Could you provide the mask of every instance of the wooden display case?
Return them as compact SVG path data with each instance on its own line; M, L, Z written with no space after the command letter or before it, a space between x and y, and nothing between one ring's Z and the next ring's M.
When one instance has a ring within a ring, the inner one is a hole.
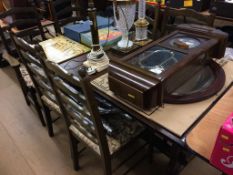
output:
M120 97L134 105L140 108L147 109L154 107L158 107L162 105L166 96L173 93L186 82L205 67L211 60L209 56L213 53L213 50L220 41L214 37L193 32L176 31L164 37L157 41L155 41L148 45L120 59L114 58L111 59L109 69L109 82L110 90L114 92L114 94ZM223 79L224 81L224 74Z

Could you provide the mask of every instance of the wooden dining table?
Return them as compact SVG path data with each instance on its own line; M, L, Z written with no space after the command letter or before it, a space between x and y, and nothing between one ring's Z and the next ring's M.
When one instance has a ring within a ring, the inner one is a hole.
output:
M226 92L233 81L233 61L227 61L221 65L225 72L226 76L226 81L224 86L221 91L212 97L203 101L189 104L164 104L164 106L157 109L143 110L136 108L138 107L133 106L114 94L109 88L108 83L108 70L96 73L90 76L93 90L104 98L122 109L146 125L156 134L172 143L174 146L173 150L175 155L173 158L175 163L177 160L177 152L181 152L184 148L186 150L190 148L186 143L186 138L188 134L197 123L199 123L202 118L205 118L206 114L217 102L222 96ZM78 69L87 58L87 54L85 54L78 57L71 59L60 64L60 65L70 73L77 75ZM119 57L120 60L122 56L115 53L111 51L107 51L109 59Z
M213 107L197 125L191 130L187 136L186 141L188 147L204 159L209 162L211 158L212 151L214 147L218 133L220 129L224 122L227 118L233 111L233 86L230 86L229 90L228 90L224 95Z
M226 80L225 84L223 88L219 93L212 97L206 100L199 102L187 104L166 104L162 107L157 109L143 110L136 108L138 107L133 106L122 99L116 96L111 91L108 86L108 72L107 70L91 75L93 89L102 96L111 102L122 108L134 116L141 121L160 133L164 135L182 145L184 144L182 139L186 134L192 126L196 122L206 113L206 110L210 109L222 95L233 80L233 61L227 61L227 63L222 66L225 71L226 75ZM61 66L69 72L77 76L78 67L82 66L82 64L86 59L87 56L85 54L78 57L67 61L62 63ZM117 56L112 52L107 52L110 59Z

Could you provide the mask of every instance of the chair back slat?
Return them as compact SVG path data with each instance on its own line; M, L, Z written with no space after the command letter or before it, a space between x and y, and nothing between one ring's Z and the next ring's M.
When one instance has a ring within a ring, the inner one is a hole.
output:
M27 54L23 51L21 51L21 52L26 60L29 62L38 66L42 65L41 64L37 59L30 54Z
M183 8L179 9L172 8L168 7L166 7L164 11L162 26L162 31L163 35L174 30L176 28L176 24L178 24L174 22L178 21L177 19L181 20L178 22L183 23L196 23L209 26L213 26L214 22L215 16L214 14L202 14L192 9Z
M69 96L70 94L72 98L76 99L81 102L84 103L85 103L86 98L85 97L82 92L81 92L77 89L75 89L71 87L67 84L65 84L62 80L56 79L55 82L57 86L61 89L62 92L63 90L63 93Z
M90 114L89 110L86 107L86 106L79 102L78 102L71 97L66 96L66 94L65 94L59 90L58 92L61 97L62 95L62 99L64 103L63 105L66 107L69 106L67 107L71 107L78 113L82 113L80 114L85 115L89 116Z
M47 89L45 90L51 93L53 93L53 89L50 87L52 86L50 86L43 81L42 82L40 78L35 76L35 79L38 83L43 89Z
M57 66L56 65L56 64L49 61L45 61L45 65L48 67L49 65L49 70L52 70L50 71L55 72L69 81L73 84L75 85L73 86L79 87L81 86L79 80L80 80L79 77L75 76L74 78L72 75L73 74L68 73L66 70L62 69Z
M48 81L48 80L45 73L42 68L43 67L38 67L37 65L26 62L25 62L27 67L29 67L30 71L33 75L34 76L36 76L40 78L42 82L43 81Z

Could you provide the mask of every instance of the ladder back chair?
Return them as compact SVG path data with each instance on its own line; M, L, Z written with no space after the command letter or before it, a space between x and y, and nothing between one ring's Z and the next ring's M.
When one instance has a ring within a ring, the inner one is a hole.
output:
M58 116L62 115L59 107L57 103L56 97L50 82L44 70L44 62L40 61L43 59L41 57L45 56L44 53L39 53L40 49L36 49L40 47L41 46L34 44L30 44L26 41L20 37L14 36L14 39L19 55L29 74L33 83L33 90L34 88L38 95L37 99L40 103L40 111L43 110L46 121L49 136L54 136L52 122L50 111L51 111L55 112ZM41 119L42 119L41 115L39 115Z
M85 71L78 70L78 76L69 73L65 70L55 63L46 60L45 62L49 77L52 79L53 86L57 96L62 113L65 118L70 140L72 159L73 157L73 165L75 170L79 169L78 147L78 143L82 143L93 150L96 154L100 156L102 161L104 171L104 175L112 175L111 159L131 141L136 139L144 130L144 126L135 120L127 118L119 112L119 114L107 116L107 117L100 114L100 109L95 95L92 90L90 83L90 80ZM104 119L117 128L117 131L113 134L105 124Z
M151 39L154 40L158 39L160 35L160 30L161 14L161 3L158 3L153 5L147 4L146 5L147 12L146 19L149 23L149 28L148 32Z
M40 116L41 116L41 112L39 109L38 102L35 97L36 93L33 86L33 83L24 65L19 61L21 60L17 58L19 54L15 48L15 43L11 36L18 36L26 38L31 38L38 35L40 38L45 39L45 37L40 22L39 16L35 9L31 7L17 7L8 10L0 14L1 23L0 24L0 34L4 45L7 52L3 54L6 56L4 58L8 61L15 72L24 96L25 100L28 105L33 105ZM41 120L43 125L46 124ZM8 19L8 21L4 20Z
M70 23L79 21L81 19L80 16L80 7L78 1L79 0L47 0L51 16L51 19L54 23L55 32L58 34L62 34L62 27Z
M192 9L182 8L178 9L167 7L165 7L163 16L162 27L162 33L163 35L176 29L176 24L187 23L192 23L204 25L209 26L213 26L215 18L215 15L213 14L202 14Z
M32 38L38 35L44 40L46 39L44 31L41 23L41 19L40 15L34 7L14 7L0 14L0 19L2 20L2 24L1 28L4 30L9 31L9 29L12 33L13 34L22 37L28 36ZM7 21L4 19L8 18L9 20Z

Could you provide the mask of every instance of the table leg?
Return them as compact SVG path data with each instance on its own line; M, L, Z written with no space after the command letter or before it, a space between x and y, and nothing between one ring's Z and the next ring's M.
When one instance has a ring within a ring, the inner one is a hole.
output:
M181 165L180 161L181 151L180 147L179 147L175 144L173 144L172 148L172 152L170 160L168 167L168 175L174 175L179 174L179 170L182 165Z
M179 146L174 143L173 144L171 148L171 153L170 160L168 168L168 174L170 175L174 175L179 174L184 167L194 158L194 155L189 152L185 149Z

